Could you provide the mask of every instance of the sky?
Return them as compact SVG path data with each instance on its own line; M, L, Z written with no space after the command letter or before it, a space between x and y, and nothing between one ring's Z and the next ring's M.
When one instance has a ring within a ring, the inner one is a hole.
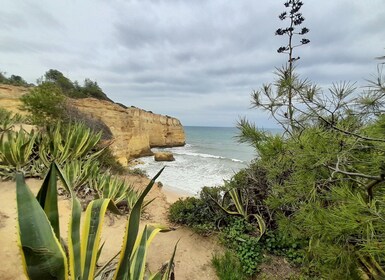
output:
M267 113L251 108L251 93L266 83L274 82L275 67L280 67L286 63L288 57L275 51L287 42L285 36L274 36L276 28L286 27L287 23L279 20L278 15L285 10L282 0L262 1L258 0L110 0L54 1L50 0L2 0L0 12L0 71L21 76L30 83L34 83L50 69L57 69L73 81L83 82L87 78L94 80L113 101L177 118L185 125L210 126L235 126L240 117L245 117L261 128L278 127L275 122ZM301 57L297 65L298 73L325 88L333 82L346 81L356 82L359 87L376 72L378 61L374 58L385 55L385 0L325 0L321 1L303 0L304 4L301 10L305 20L302 26L311 30L305 37L312 42L296 49L294 54Z

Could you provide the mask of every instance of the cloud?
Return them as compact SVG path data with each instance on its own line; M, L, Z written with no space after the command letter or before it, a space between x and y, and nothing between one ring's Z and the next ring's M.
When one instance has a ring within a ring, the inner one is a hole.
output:
M177 117L186 125L234 125L239 116L245 115L267 126L275 126L275 122L264 113L250 109L250 93L264 84L273 81L275 68L285 64L286 56L277 54L276 49L287 41L284 37L274 35L275 30L286 25L277 18L284 9L283 1L262 1L244 0L240 1L198 0L191 1L169 0L92 1L88 0L59 2L46 0L38 1L5 0L4 8L0 12L0 52L1 70L20 75L32 82L50 68L61 70L69 79L83 81L86 77L95 80L114 101ZM360 1L341 0L320 2L306 1L302 11L306 19L303 25L310 29L308 36L312 43L294 50L300 58L297 69L300 74L324 86L340 80L362 80L375 71L376 62L373 58L383 54L385 38L383 13L385 6L384 0Z

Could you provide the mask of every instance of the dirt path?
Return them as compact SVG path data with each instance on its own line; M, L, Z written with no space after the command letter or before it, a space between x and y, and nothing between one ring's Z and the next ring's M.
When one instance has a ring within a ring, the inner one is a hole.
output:
M176 279L190 280L197 279L208 280L217 279L214 271L210 264L213 253L220 250L220 248L214 239L202 237L183 227L179 227L174 230L166 233L159 233L152 242L147 260L149 270L153 272L157 271L171 256L174 246L179 240L175 263L175 271ZM17 218L15 195L15 182L0 182L0 259L3 260L0 269L0 279L7 280L11 280L28 279L24 276L19 249L17 243L17 232L16 228L17 224L16 216ZM105 227L103 228L102 241L106 241L101 258L101 263L119 251L121 245L126 224L126 217L108 216L105 220ZM167 214L169 205L169 201L176 197L168 198L163 191L155 185L153 189L148 195L148 199L156 198L147 208L144 214L141 222L141 226L148 224L159 224L168 225ZM61 223L61 229L65 231L68 223L69 209L69 201L64 199L60 199L59 203ZM137 188L141 189L148 183L148 179L142 177L132 176L127 179ZM36 180L28 180L27 183L33 192L37 192L41 182ZM62 236L66 236L66 232L63 232Z

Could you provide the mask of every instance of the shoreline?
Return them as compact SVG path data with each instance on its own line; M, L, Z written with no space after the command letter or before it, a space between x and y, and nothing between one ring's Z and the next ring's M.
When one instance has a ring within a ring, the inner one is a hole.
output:
M166 197L166 201L170 204L172 204L179 200L179 199L183 199L194 195L188 193L178 188L172 187L167 185L162 187L161 186L160 190L165 196Z

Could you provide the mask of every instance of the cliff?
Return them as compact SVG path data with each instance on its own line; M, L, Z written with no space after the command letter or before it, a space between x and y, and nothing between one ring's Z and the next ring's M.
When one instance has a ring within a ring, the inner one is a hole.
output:
M137 108L130 107L126 108L120 105L108 101L91 98L85 99L68 99L68 103L76 108L84 114L94 119L101 121L108 126L112 134L113 140L111 147L114 154L123 165L126 165L130 159L152 154L151 147L162 147L183 146L185 143L185 136L183 127L178 119L153 113ZM28 92L27 88L4 85L0 85L0 107L15 112L22 113L19 108L21 104L19 97Z
M19 108L20 104L21 106L21 102L19 99L22 95L28 93L28 88L19 86L14 86L10 85L0 84L0 107L5 109L16 113L22 114L25 112L22 112Z
M73 99L69 102L83 113L93 118L101 121L107 125L111 131L114 138L112 149L122 164L126 165L129 159L152 154L151 147L164 147L183 146L185 143L185 136L183 128L179 120L171 117L152 113L138 108L124 108L117 104L106 101L90 98L85 99Z

